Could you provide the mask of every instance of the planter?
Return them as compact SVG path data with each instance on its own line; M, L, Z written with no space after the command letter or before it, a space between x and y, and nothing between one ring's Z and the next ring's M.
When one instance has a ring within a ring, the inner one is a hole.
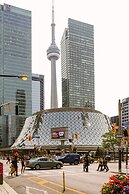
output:
M129 194L129 176L123 175L114 175L109 178L109 182L108 183L104 183L104 184L101 190L101 194Z

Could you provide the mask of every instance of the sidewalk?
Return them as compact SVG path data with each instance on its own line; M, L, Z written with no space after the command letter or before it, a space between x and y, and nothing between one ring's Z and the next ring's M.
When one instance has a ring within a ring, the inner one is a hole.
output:
M17 192L13 189L12 189L4 180L2 185L0 185L0 194L17 194Z
M4 176L3 179L3 184L0 185L0 194L17 194L17 192L12 188L4 181ZM0 163L1 161L4 165L6 161L7 160L4 160L0 159Z
M129 164L127 167L125 162L121 162L121 172L119 172L118 166L118 162L120 161L116 160L118 161L113 162L115 161L110 162L115 164L116 162L117 169L115 168L111 169L110 171L113 173L127 175L129 175Z

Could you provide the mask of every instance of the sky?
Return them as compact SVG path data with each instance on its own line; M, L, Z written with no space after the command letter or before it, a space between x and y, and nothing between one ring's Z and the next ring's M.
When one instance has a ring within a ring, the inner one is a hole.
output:
M118 115L118 101L123 99L129 97L129 90L128 86L129 82L128 70L129 62L129 13L129 0L54 0L55 18L55 33L56 43L59 49L60 45L61 38L65 28L68 26L68 18L70 18L87 23L94 25L94 48L95 82L95 109L109 116L113 116ZM51 66L50 62L47 58L46 51L51 43L51 30L52 0L0 0L0 4L8 4L25 9L32 11L32 72L45 75L45 109L50 109L50 92ZM61 60L59 59L56 66L57 68L58 102L60 108L62 106L61 89Z

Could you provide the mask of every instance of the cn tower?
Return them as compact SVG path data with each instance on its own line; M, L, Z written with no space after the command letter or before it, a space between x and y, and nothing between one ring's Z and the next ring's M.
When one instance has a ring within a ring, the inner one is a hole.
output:
M47 57L51 62L51 108L58 108L57 90L56 72L56 60L59 59L60 53L60 51L56 45L55 40L55 30L54 15L54 1L52 1L52 21L51 28L52 42L48 49L47 50Z

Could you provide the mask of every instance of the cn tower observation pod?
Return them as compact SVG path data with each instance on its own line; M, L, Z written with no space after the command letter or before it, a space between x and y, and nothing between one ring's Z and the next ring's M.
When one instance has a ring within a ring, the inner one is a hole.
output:
M18 148L27 149L34 148L34 146L38 146L44 148L55 148L61 145L62 141L64 146L66 146L70 145L71 140L74 145L78 148L82 147L83 148L88 149L92 148L96 149L97 147L101 145L102 137L102 135L106 132L111 129L111 126L109 117L100 112L96 110L89 109L83 108L58 108L54 109L50 109L35 113L35 114L27 118L24 125L22 130L19 136L16 140L12 146L12 150L14 148ZM75 138L75 134L77 135Z

